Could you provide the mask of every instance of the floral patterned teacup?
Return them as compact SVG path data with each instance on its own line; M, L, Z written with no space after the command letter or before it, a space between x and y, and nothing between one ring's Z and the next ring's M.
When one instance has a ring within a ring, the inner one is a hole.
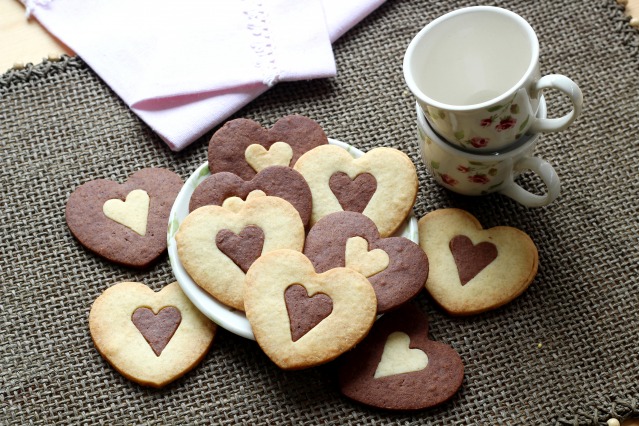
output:
M486 6L476 6L456 10L434 20L421 30L410 43L404 57L403 70L406 83L425 113L430 124L437 133L451 143L469 150L486 152L500 150L514 143L527 133L552 132L564 130L581 114L583 98L579 87L566 76L554 74L540 77L538 39L531 26L519 15L501 8ZM572 110L562 117L549 119L536 117L541 92L550 87L566 94L572 104Z
M528 207L538 207L550 204L558 197L560 190L559 178L551 165L538 157L532 155L541 134L526 135L510 148L494 153L478 153L460 149L448 143L438 136L429 125L418 103L416 106L420 149L423 161L436 181L445 188L464 195L483 195L494 192L503 194ZM534 172L546 186L546 193L542 195L534 194L517 184L514 180L520 173L527 170ZM545 104L542 99L539 116L545 116Z

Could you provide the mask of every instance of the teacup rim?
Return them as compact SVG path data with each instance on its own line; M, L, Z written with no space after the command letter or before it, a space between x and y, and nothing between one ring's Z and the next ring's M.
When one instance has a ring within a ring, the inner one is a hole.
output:
M468 112L482 109L503 101L513 96L535 72L539 58L539 40L534 30L529 22L515 12L504 8L493 6L471 6L459 8L438 17L431 21L412 38L405 53L402 66L405 81L411 91L421 102L440 109L458 112ZM409 59L419 43L432 28L444 21L448 20L460 15L478 11L488 11L501 13L510 16L522 26L530 36L532 43L532 49L530 61L526 71L516 83L500 95L480 103L468 105L458 105L448 104L434 99L423 93L416 83L410 72L408 72L409 66Z

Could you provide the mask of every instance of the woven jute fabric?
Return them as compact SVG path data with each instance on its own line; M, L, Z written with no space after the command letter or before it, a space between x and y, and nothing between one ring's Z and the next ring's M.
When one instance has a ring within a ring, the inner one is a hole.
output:
M429 21L446 12L476 2L456 0L389 1L334 44L339 75L331 79L279 84L236 114L269 126L286 114L299 113L317 120L331 137L367 150L378 145L398 148L412 156L421 180L415 211L417 218L435 209L458 206L474 214L485 227L504 225L520 228L530 235L539 248L539 272L528 291L507 306L486 314L461 319L448 317L424 292L416 300L429 316L431 338L451 345L463 359L466 375L460 392L449 402L437 408L413 413L393 413L367 408L339 395L334 364L297 372L281 372L253 342L220 329L210 353L197 368L163 390L146 389L125 379L105 362L92 344L87 320L91 304L105 289L120 281L141 281L156 290L175 280L166 255L149 271L136 271L112 264L87 252L71 235L64 220L65 203L76 186L102 177L121 182L138 169L151 166L170 168L185 178L205 160L209 134L181 153L171 152L80 59L68 57L0 75L0 238L0 425L50 424L256 424L603 425L612 417L623 419L639 414L639 199L639 45L637 35L614 0L562 1L495 1L490 3L515 11L531 23L540 38L542 74L562 73L577 81L585 95L584 113L566 132L543 135L535 153L553 164L561 179L562 195L547 208L526 208L498 194L477 198L458 196L436 185L418 157L413 99L402 80L402 58L410 39ZM546 94L551 115L563 114L566 100L552 92ZM525 174L519 182L533 191L542 189L537 179ZM167 52L167 61L179 60L179 52Z

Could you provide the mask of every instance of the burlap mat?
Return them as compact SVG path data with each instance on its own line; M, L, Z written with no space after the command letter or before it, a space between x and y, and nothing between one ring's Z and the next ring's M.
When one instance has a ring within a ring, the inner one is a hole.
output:
M0 424L373 424L494 425L603 424L612 416L626 418L639 412L638 316L639 212L639 141L638 40L614 0L567 1L495 1L529 20L540 36L542 73L564 73L578 82L585 94L585 113L567 132L543 136L537 153L555 165L562 181L562 196L548 208L526 209L499 195L477 198L459 197L438 187L426 172L417 155L413 100L406 90L401 71L402 54L413 35L432 18L473 1L389 1L334 45L340 75L332 80L280 84L238 114L269 125L288 113L301 113L317 120L330 136L366 150L378 145L397 147L412 156L420 175L420 191L415 210L418 217L434 209L453 206L470 210L485 226L510 225L527 231L540 248L540 271L530 289L513 303L494 312L467 319L450 319L423 293L418 301L430 317L432 338L451 344L461 355L467 369L463 387L451 402L435 409L409 414L380 412L348 401L338 393L333 365L293 373L280 371L252 342L220 330L212 350L199 367L164 390L143 389L120 376L97 353L89 335L87 317L91 304L105 288L124 280L142 281L156 290L174 280L166 256L151 271L139 272L115 266L86 252L65 228L64 205L73 188L91 179L104 178L122 181L136 169L152 166L168 167L185 178L206 159L208 135L181 154L171 153L79 59L66 59L0 75L0 145L1 149L0 270ZM551 111L560 114L562 102L548 94ZM534 189L540 183L524 175L523 183ZM181 60L177 52L166 60Z

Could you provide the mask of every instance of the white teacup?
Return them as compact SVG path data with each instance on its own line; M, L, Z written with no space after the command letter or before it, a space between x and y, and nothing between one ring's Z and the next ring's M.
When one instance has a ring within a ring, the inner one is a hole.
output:
M403 70L406 83L425 113L430 125L448 141L469 150L486 151L501 150L519 139L526 133L553 132L563 130L571 124L581 112L583 99L579 87L566 76L553 74L540 78L538 38L532 28L522 17L508 10L487 6L475 6L456 10L437 18L420 31L410 43L404 57ZM536 117L541 91L547 88L554 88L566 94L572 103L572 110L562 117L549 119Z
M420 149L422 160L436 181L445 188L464 195L483 195L494 192L500 193L528 207L538 207L550 204L557 198L560 192L560 183L557 173L548 162L532 155L541 134L526 135L508 149L493 153L478 153L460 149L446 142L430 127L418 102L416 108ZM519 185L514 180L520 173L527 170L534 172L546 186L546 193L542 195L533 194ZM542 97L538 116L544 118L546 111Z

